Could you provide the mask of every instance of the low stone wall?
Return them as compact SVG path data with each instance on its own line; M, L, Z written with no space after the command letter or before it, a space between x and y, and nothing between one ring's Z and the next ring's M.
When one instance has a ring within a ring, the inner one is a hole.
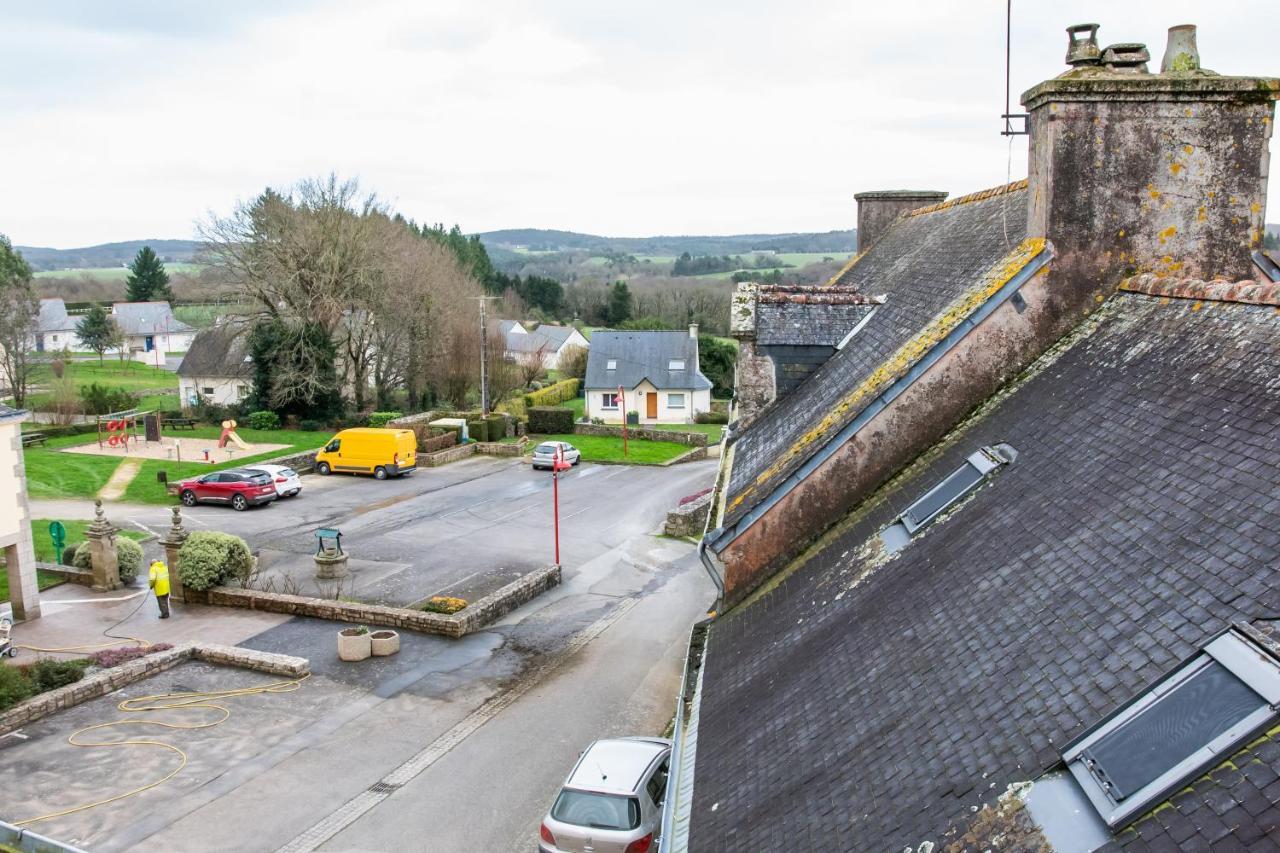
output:
M36 566L39 571L59 576L64 581L92 587L94 582L92 570L82 570L71 566L42 562L37 562Z
M446 615L407 608L266 592L228 587L217 587L201 593L188 592L188 600L216 606L236 607L358 624L395 628L458 638L479 629L560 582L561 572L559 566L549 566L531 573L470 604L461 612Z
M704 459L708 457L708 448L705 446L695 446L688 451L668 461L661 463L662 467L668 467L674 465L692 461Z
M183 662L194 659L212 663L239 667L289 678L299 678L309 673L309 662L302 658L216 644L187 643L168 650L158 652L97 672L69 685L39 694L0 714L0 735L6 734L45 716L108 694L136 682L165 671Z
M417 468L424 468L437 467L457 461L472 455L477 451L478 444L474 443L469 443L433 453L417 455Z
M483 442L475 444L476 452L485 455L501 457L517 457L522 456L528 444L528 437L521 437L520 441L513 443Z
M666 535L678 537L695 537L700 536L705 527L712 500L713 493L709 492L700 498L678 507L668 512L664 528Z
M288 467L300 474L310 473L314 470L316 457L319 449L275 458L256 463L250 463L245 467L251 467L255 464L270 464Z
M627 427L627 437L641 440L674 442L693 447L699 446L704 447L708 445L708 436L700 432L683 432L659 430L642 427ZM622 437L623 431L621 426L574 423L574 434L610 437Z

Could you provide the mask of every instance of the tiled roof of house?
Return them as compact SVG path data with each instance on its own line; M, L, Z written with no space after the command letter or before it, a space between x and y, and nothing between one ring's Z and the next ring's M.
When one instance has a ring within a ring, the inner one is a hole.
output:
M711 383L699 369L697 340L684 331L625 331L601 330L592 334L584 389L611 389L620 385L629 391L646 379L657 388L700 390L711 388ZM674 371L669 369L670 360L682 360L686 368ZM610 361L616 362L615 370L607 369Z
M39 303L38 328L41 333L70 330L76 328L77 322L69 317L64 300L60 298L42 298Z
M767 495L770 488L797 469L870 402L881 387L905 371L927 351L927 340L941 337L1033 258L1040 246L1023 246L1026 227L1026 181L916 210L892 226L869 250L855 258L832 282L870 294L885 294L886 302L852 343L836 354L794 391L770 405L742 431L734 450L725 522L733 523Z
M112 304L112 316L118 326L125 335L146 335L195 331L192 327L176 318L168 302L125 302Z
M242 327L226 324L203 330L196 335L177 370L178 376L208 378L226 378L230 379L247 378L253 376L253 365L249 355L248 335Z
M915 849L927 839L950 851L983 803L1057 765L1069 740L1142 691L1230 623L1280 618L1280 382L1280 313L1274 306L1120 293L1027 373L835 527L805 558L711 626L703 669L690 850L854 851ZM1280 833L1280 732L1272 732L1115 838L1121 849L1250 849L1262 833ZM878 532L979 448L1001 442L1016 448L1018 457L891 558L880 549Z
M878 303L851 286L811 287L788 285L760 285L757 290L755 341L760 346L786 345L793 346L838 346L848 334Z

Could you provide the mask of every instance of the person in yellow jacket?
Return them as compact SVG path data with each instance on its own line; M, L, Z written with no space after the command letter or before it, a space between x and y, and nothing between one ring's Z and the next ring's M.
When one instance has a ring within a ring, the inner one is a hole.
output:
M161 561L155 561L150 564L149 577L149 586L155 593L160 611L160 618L165 619L170 617L169 603L170 585L168 569L165 563Z

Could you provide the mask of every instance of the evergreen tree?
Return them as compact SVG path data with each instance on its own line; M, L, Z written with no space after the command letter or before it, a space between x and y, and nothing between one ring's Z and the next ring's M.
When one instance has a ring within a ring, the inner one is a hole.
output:
M172 301L173 295L169 286L169 278L160 259L149 246L142 246L130 267L130 273L127 279L127 299L131 302L162 301Z
M76 331L81 342L88 349L97 353L102 364L104 352L117 343L118 337L117 330L106 309L96 304L77 324Z
M631 318L632 314L632 299L627 283L618 280L613 286L610 292L607 312L609 325L617 326Z

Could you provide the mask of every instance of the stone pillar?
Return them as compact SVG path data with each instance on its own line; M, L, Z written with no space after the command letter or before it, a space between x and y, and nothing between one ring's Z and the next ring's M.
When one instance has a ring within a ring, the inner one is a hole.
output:
M171 526L160 543L164 548L170 583L170 600L186 602L185 593L179 574L179 550L188 535L182 523L180 506L173 506L172 512Z
M743 426L751 422L756 416L775 396L774 366L770 358L759 353L756 346L756 328L759 285L751 282L741 282L737 286L731 300L730 335L738 341L739 352L735 367L734 418Z
M860 255L873 243L902 215L916 209L939 203L946 199L948 193L943 191L893 190L864 192L855 194L857 205L857 251Z
M108 591L118 589L123 585L119 575L117 550L115 539L118 529L105 519L101 500L95 500L95 519L85 533L91 548L91 562L94 579L92 588L96 591Z
M21 437L20 424L29 417L26 412L13 410L0 404L0 550L5 556L13 617L17 622L40 618L40 608L35 557ZM9 512L10 505L16 512Z

